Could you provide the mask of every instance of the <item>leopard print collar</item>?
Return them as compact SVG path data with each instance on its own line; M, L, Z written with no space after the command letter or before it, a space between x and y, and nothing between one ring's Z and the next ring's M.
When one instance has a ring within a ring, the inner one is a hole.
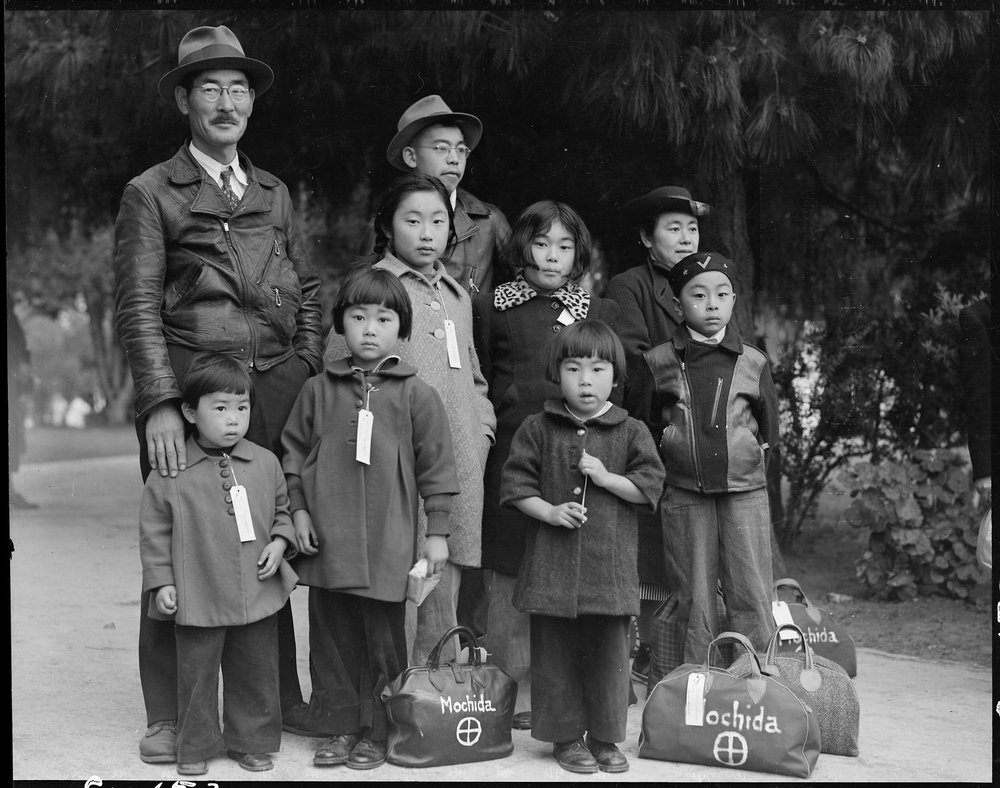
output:
M514 280L496 287L494 297L494 307L499 311L503 311L527 302L539 293L526 281L521 273ZM578 284L572 282L568 282L550 294L550 297L557 299L576 320L586 320L589 311L590 299L590 293Z

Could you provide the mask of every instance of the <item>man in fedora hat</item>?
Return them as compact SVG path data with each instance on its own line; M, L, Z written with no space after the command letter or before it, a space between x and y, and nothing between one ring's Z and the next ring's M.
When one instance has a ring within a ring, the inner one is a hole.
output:
M664 425L656 401L655 383L642 354L669 339L682 323L682 317L674 302L675 298L667 274L679 261L699 248L699 220L710 213L711 206L693 199L687 188L667 184L626 203L623 213L630 226L638 229L639 240L645 249L645 259L639 264L612 278L604 296L618 303L620 312L616 327L626 352L626 380L622 404L630 414L647 425L658 445ZM645 680L650 664L649 643L653 641L652 612L666 599L671 585L676 586L680 574L665 560L660 515L644 513L640 529L639 570L641 599L638 632L642 645L633 664L633 675L639 681Z
M116 225L115 272L115 325L129 362L136 393L136 422L143 479L152 471L171 477L186 470L185 425L181 414L179 381L195 352L208 350L227 354L245 363L255 387L247 438L281 456L280 432L303 382L321 368L321 334L320 279L309 262L287 187L273 175L252 165L236 148L245 132L256 98L272 85L274 74L264 62L246 57L237 37L226 26L194 28L183 37L178 48L178 65L159 80L158 94L188 118L190 137L173 157L132 179L125 188ZM140 743L140 757L147 762L173 762L177 708L177 666L172 622L150 619L148 588L141 603L139 666L149 728ZM291 609L287 604L278 620L281 702L286 730L294 713L303 714L304 705L297 675ZM228 479L220 478L220 497L231 487Z
M392 166L406 172L414 171L437 178L443 182L451 197L457 241L450 257L445 263L447 272L472 295L509 279L500 257L500 249L511 229L506 217L496 206L483 202L459 186L464 176L469 156L479 143L483 132L482 122L474 115L452 111L439 95L429 95L415 102L400 117L395 135L387 147L387 159ZM362 253L367 254L373 250L374 236L370 229L362 243Z

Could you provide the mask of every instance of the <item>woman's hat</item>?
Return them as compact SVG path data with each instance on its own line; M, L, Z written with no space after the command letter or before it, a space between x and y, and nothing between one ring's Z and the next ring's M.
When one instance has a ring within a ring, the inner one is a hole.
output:
M391 165L404 171L410 170L402 160L402 152L423 129L432 125L457 125L463 132L465 144L471 149L475 148L482 136L482 123L477 117L470 114L453 112L439 95L430 95L419 100L410 106L400 118L397 127L398 131L387 148L387 159Z
M272 69L261 61L246 57L238 39L229 28L222 26L215 27L203 26L194 29L185 34L178 47L178 66L162 77L158 84L158 94L169 103L174 103L174 90L188 75L211 69L233 69L245 72L251 87L257 95L263 94L273 83L274 75Z
M664 186L653 190L642 196L629 201L623 208L623 212L634 222L641 223L651 218L667 212L677 212L686 213L696 217L707 216L711 211L711 206L706 203L695 201L687 189L676 186Z

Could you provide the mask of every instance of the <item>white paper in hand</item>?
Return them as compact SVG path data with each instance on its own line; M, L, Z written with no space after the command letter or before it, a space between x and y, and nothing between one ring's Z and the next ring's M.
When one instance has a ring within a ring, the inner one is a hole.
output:
M408 574L407 599L419 606L440 581L441 575L437 573L426 577L428 566L426 558L421 558L411 569Z

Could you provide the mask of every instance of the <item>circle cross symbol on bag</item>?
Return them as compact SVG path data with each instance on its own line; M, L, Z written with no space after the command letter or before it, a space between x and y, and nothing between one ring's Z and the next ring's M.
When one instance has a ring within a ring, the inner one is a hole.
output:
M723 731L716 738L713 753L717 761L726 766L741 766L746 762L749 750L748 742L740 733L731 731Z
M480 722L477 718L471 717L466 717L459 720L456 730L456 738L461 745L467 747L473 747L479 740L482 733L482 727Z

